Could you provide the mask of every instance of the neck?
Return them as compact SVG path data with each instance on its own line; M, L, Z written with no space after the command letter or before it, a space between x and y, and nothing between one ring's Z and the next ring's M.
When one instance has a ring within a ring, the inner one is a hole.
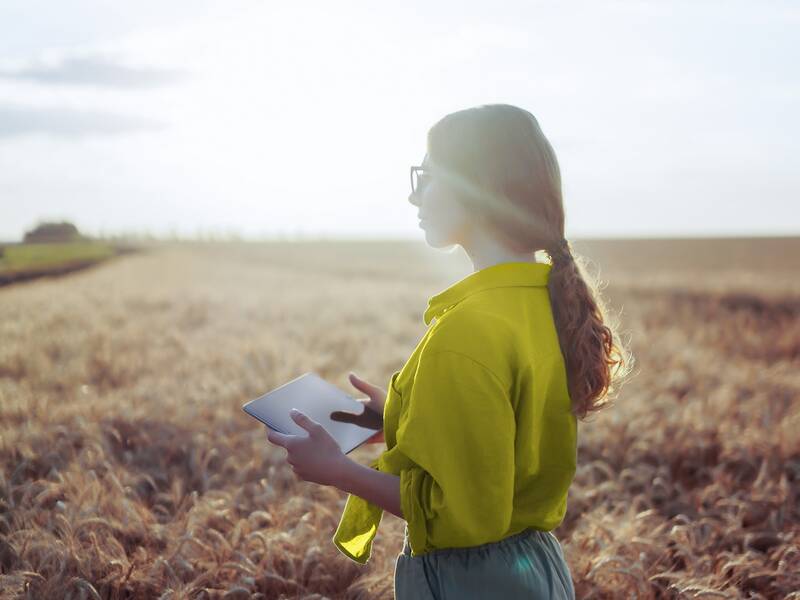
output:
M534 263L538 262L533 251L523 251L511 248L482 229L476 229L470 232L469 239L464 241L460 244L468 255L473 265L473 270L477 271L493 265L508 262L527 262Z

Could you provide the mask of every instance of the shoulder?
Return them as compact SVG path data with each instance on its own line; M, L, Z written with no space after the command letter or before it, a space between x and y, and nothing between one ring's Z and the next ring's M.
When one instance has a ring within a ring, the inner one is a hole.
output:
M446 352L453 361L471 362L482 367L506 385L511 381L514 346L512 337L513 333L506 321L489 312L483 311L477 308L457 306L446 312L434 325L422 349L420 361Z

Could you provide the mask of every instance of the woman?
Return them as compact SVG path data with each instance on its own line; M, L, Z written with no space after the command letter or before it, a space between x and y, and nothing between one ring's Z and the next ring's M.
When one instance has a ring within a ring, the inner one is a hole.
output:
M384 406L381 389L351 376L352 383L371 397L367 405L383 415L386 450L367 468L346 457L322 427L302 414L293 418L310 433L305 437L268 433L269 440L287 448L294 471L304 479L350 492L333 543L350 559L366 564L384 509L406 520L404 547L394 567L396 598L574 598L573 582L560 545L551 531L562 522L577 461L577 420L608 405L613 382L627 373L632 359L604 321L604 309L594 285L588 283L565 238L560 170L553 150L532 113L508 104L489 104L461 110L445 116L429 129L424 164L412 168L412 193L408 200L417 207L428 244L436 248L461 246L472 260L474 272L430 298L423 320L431 325L402 369L392 374ZM544 249L551 260L538 263L535 253ZM368 410L351 421L367 423Z

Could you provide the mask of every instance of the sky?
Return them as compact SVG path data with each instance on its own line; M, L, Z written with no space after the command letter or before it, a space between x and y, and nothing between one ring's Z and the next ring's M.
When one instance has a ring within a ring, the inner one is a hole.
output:
M253 239L280 236L423 238L410 202L409 166L423 161L427 129L448 112L495 102L515 104L533 112L557 153L562 175L567 237L660 237L800 234L800 131L799 6L796 2L723 0L619 1L396 2L353 1L284 3L246 0L140 0L130 3L101 0L4 0L0 5L0 241L14 241L43 220L69 220L86 234L235 235Z

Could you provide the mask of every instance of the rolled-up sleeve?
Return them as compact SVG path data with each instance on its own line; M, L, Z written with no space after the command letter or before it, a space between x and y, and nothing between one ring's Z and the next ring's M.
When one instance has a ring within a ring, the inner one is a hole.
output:
M366 564L371 556L372 544L383 516L384 511L382 507L354 494L349 494L338 525L333 537L333 543L343 554L352 560L361 564ZM386 402L396 401L397 393L395 382L401 371L397 370L393 372L390 378ZM380 471L379 465L381 456L370 462L369 467Z
M510 391L494 372L468 355L453 350L437 350L421 356L409 395L405 398L397 429L396 446L380 457L382 463L399 465L401 510L408 525L409 543L415 553L427 552L431 548L475 545L501 539L509 529L513 507L514 477L515 416L509 397Z
M384 511L382 507L356 495L349 494L339 523L332 539L336 547L350 559L361 564L366 564L371 556L372 544L383 516ZM369 464L370 468L377 469L380 456Z

